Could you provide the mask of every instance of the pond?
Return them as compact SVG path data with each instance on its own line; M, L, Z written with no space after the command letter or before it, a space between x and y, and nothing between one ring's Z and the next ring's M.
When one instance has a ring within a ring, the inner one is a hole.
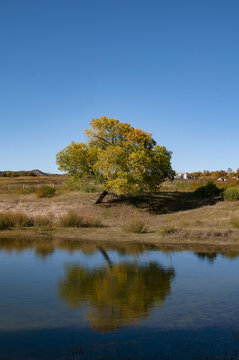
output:
M153 245L124 243L109 244L86 242L44 240L1 239L0 247L0 359L169 359L239 359L239 251L200 248L193 251L162 248Z

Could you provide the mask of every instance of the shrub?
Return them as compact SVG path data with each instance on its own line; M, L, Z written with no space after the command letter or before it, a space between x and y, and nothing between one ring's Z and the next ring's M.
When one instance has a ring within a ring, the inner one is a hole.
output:
M235 218L233 219L231 219L231 225L236 228L239 228L239 219Z
M208 181L206 184L201 186L197 189L194 192L195 195L202 198L208 198L220 195L221 191L213 181Z
M168 226L164 226L160 229L160 233L162 236L170 234L173 234L177 232L177 231L178 230L173 227Z
M129 221L128 221L124 227L125 231L131 233L145 233L147 232L147 228L146 223L145 221L139 218L133 218Z
M223 197L224 195L224 200L230 201L234 201L239 200L239 189L235 188L227 188L224 192Z
M91 216L83 216L73 211L69 211L67 214L63 215L60 219L60 225L64 227L75 227L79 228L84 227L101 227L102 225L101 220L98 218Z
M38 190L37 188L36 194L38 198L46 198L53 197L55 195L56 189L51 186L45 185L41 186Z

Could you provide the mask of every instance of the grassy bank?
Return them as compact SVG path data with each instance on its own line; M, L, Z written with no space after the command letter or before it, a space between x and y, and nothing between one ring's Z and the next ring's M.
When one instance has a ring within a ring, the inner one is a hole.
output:
M142 194L138 196L122 197L108 196L102 205L95 206L93 203L99 193L93 193L65 190L57 191L53 197L47 198L38 198L35 193L26 194L12 193L2 193L0 197L0 208L1 216L14 216L19 219L13 222L8 227L0 229L0 237L50 237L56 239L74 239L90 241L122 241L145 242L159 244L203 244L239 246L239 201L223 201L223 197L219 194L209 197L201 197L190 188L177 190L163 186L160 192L152 194Z

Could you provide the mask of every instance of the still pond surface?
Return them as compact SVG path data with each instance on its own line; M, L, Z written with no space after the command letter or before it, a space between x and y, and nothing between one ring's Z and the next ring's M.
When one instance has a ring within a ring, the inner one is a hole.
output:
M198 251L172 251L158 248L154 246L130 244L110 245L91 243L18 240L0 240L0 359L175 359L239 359L239 252L232 252L226 249L219 253L211 249L207 253Z

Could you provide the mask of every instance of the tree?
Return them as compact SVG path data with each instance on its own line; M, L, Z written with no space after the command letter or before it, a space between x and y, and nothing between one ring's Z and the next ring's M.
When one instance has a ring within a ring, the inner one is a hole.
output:
M85 143L77 143L73 142L63 150L57 154L57 163L60 170L68 173L73 179L81 184L87 183L91 181L102 185L103 192L95 203L100 203L110 190L119 195L131 192L148 191L156 191L158 187L166 178L173 179L175 174L171 166L171 155L173 154L164 147L157 145L151 134L139 129L133 128L129 123L122 123L118 120L104 117L92 120L90 124L92 129L84 131L89 140Z

